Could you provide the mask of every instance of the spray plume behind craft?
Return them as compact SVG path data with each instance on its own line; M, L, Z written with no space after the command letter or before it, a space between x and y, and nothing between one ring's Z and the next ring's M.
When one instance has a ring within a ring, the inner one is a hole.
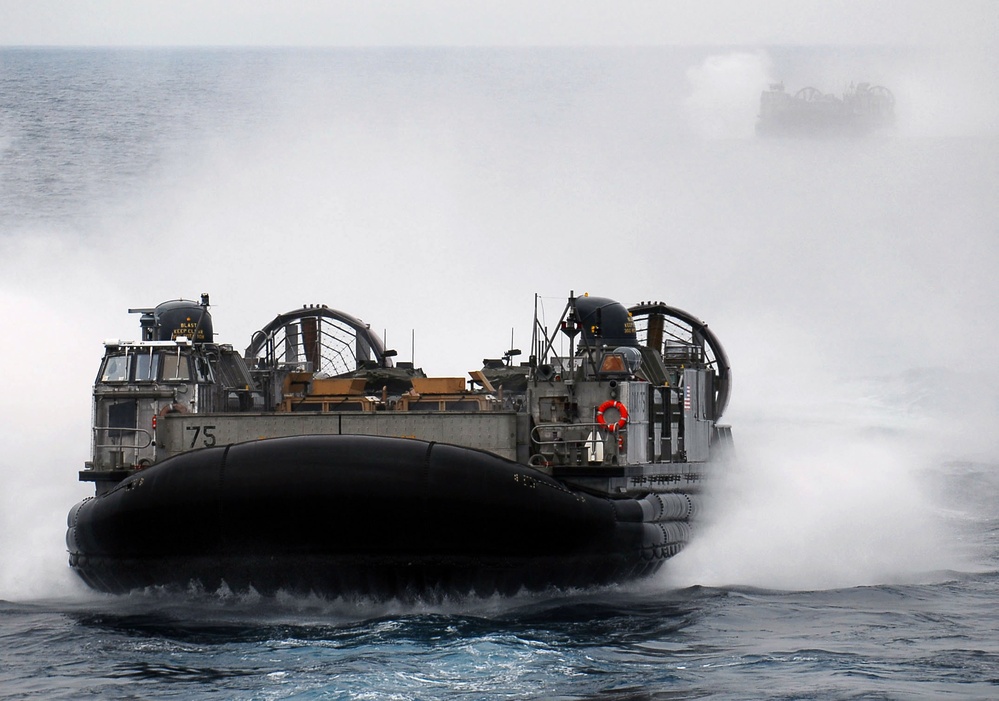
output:
M740 472L720 492L717 519L698 544L674 564L681 582L787 587L856 585L946 568L897 524L906 520L931 532L922 476L949 458L995 456L994 440L983 428L996 417L994 372L965 350L995 346L996 287L995 132L982 129L997 112L973 65L961 74L980 102L921 123L919 134L875 142L767 144L743 136L726 118L720 131L699 135L689 127L689 112L734 84L711 75L781 73L787 57L719 59L665 53L623 58L479 55L479 65L444 61L399 78L400 56L376 56L364 81L317 56L272 66L273 86L243 83L236 66L221 69L231 103L162 105L163 123L187 120L184 140L169 129L145 178L94 193L94 181L79 177L80 201L68 200L60 217L25 211L3 241L4 305L22 312L3 328L2 340L24 366L61 367L61 372L21 375L17 402L7 398L2 418L10 430L2 470L7 495L3 524L1 598L77 593L64 562L64 511L87 491L74 480L89 445L89 394L104 337L135 338L134 320L123 309L211 291L220 340L244 347L251 333L280 311L308 302L329 303L384 329L405 360L411 329L416 329L417 362L433 374L460 375L508 346L511 327L526 339L533 291L553 298L572 288L635 302L653 294L704 317L724 341L736 375L728 421L736 427ZM155 253L155 267L118 280L108 276L107 251ZM95 127L110 117L91 104L80 120ZM922 59L894 63L925 83ZM662 90L646 92L650 65L661 68ZM220 130L218 110L240 115L236 128ZM25 148L27 138L13 130L1 143ZM848 533L863 541L885 534L868 548L851 548ZM645 256L652 241L666 253ZM97 214L82 199L104 205ZM151 100L162 86L146 85Z

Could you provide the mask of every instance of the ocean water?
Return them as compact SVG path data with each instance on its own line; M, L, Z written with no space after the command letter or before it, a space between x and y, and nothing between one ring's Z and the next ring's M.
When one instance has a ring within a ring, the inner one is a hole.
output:
M692 699L989 699L999 696L999 376L992 350L999 345L999 101L995 63L971 52L849 48L673 49L0 50L0 377L0 698L429 699L433 698ZM126 310L209 291L219 340L241 346L275 315L304 303L325 303L360 316L431 374L457 376L529 338L535 291L554 317L571 289L635 302L659 298L707 319L730 355L735 380L729 413L738 452L713 485L693 543L652 580L612 588L487 599L423 602L266 598L227 591L106 597L89 591L67 570L64 537L66 511L90 491L75 475L89 455L90 391L105 338L135 338L138 323ZM896 95L898 126L893 132L855 140L759 140L753 134L759 91L775 80L840 93L852 80L885 84Z

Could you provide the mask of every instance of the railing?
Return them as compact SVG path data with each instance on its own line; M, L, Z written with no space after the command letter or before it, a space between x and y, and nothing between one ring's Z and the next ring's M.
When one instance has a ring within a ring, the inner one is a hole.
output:
M107 450L111 469L121 468L125 451L131 451L133 455L133 464L138 462L139 451L147 448L153 445L153 436L150 430L139 428L129 428L102 426L93 426L94 440L95 463L97 463L97 450ZM132 434L134 441L129 444L123 443L121 439L114 441L110 434L106 433L106 439L113 442L107 443L100 442L101 431L106 432L114 431L120 434ZM116 463L115 457L121 459L122 463ZM140 438L144 438L144 443L140 443Z
M545 423L534 426L529 438L539 451L531 457L530 462L533 466L546 466L554 460L554 464L580 464L594 462L602 462L602 454L605 449L604 434L606 427L596 422L583 422L579 423ZM625 427L613 433L616 435L628 432ZM542 432L551 433L552 437L543 437Z

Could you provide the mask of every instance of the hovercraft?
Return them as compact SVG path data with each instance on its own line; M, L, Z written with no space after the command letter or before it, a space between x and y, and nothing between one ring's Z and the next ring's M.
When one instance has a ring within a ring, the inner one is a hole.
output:
M244 354L215 341L207 294L199 302L176 300L139 310L141 341L108 341L94 388L92 456L79 478L95 484L96 495L72 507L67 535L70 565L90 587L113 594L154 587L389 598L502 594L623 582L652 574L687 542L703 486L731 438L730 428L718 423L729 397L730 371L723 349L704 322L662 302L627 307L608 298L570 296L556 329L549 334L536 317L529 360L515 365L516 348L469 374L470 379L428 377L411 363L398 362L363 320L319 304L280 315L255 334ZM559 336L569 353L554 352Z
M805 87L792 94L785 91L783 83L775 83L761 93L760 110L756 127L757 136L821 137L826 136L862 136L885 130L893 126L895 121L895 99L891 91L883 86L866 83L853 84L840 96L824 93L811 86Z

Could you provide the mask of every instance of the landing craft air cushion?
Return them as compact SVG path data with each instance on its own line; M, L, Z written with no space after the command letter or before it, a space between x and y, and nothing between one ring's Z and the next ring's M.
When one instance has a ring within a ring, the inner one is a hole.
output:
M651 575L686 544L706 481L731 438L730 428L718 423L728 400L731 374L726 356L714 334L694 316L659 302L626 307L610 299L570 295L560 320L550 333L535 317L530 358L517 365L515 348L463 378L428 377L411 363L400 363L362 320L323 305L312 305L280 315L255 334L244 354L215 341L207 294L199 302L176 300L139 310L141 341L108 341L93 391L92 456L79 478L95 484L96 493L70 510L67 537L71 567L94 589L115 593L150 587L248 590L385 598L498 593L601 585ZM554 352L559 337L569 352Z

